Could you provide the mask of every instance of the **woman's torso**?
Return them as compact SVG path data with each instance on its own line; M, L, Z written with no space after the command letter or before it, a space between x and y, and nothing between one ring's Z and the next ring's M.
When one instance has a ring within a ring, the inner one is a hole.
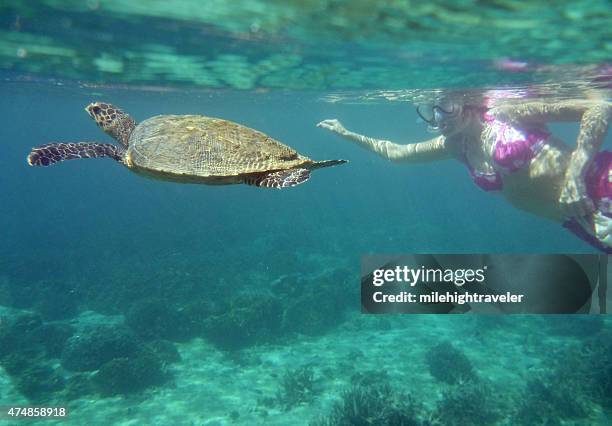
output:
M565 217L558 200L569 160L570 149L560 140L552 136L544 123L506 123L496 119L493 110L489 110L484 117L480 134L459 136L456 146L460 146L459 158L466 164L475 183L483 189L500 191L511 204L522 210L557 221L563 221Z

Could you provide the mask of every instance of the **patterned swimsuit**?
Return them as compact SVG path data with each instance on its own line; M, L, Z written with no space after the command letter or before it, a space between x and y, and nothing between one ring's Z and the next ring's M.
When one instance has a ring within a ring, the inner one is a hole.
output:
M528 166L548 142L551 133L538 127L519 129L508 123L499 120L485 111L482 119L487 122L496 138L493 149L494 172L483 172L475 170L468 160L464 149L464 161L474 182L485 191L494 191L503 189L503 175L513 173ZM612 152L602 151L597 154L586 175L587 193L595 204L597 211L589 221L593 224L593 229L587 229L576 218L568 219L562 225L594 247L612 255L612 236L607 235L612 226Z

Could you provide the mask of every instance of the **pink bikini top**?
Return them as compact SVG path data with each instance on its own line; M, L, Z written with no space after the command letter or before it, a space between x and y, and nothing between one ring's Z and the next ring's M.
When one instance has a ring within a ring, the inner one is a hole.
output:
M483 172L475 170L468 160L464 151L464 161L474 182L483 190L488 191L501 190L503 186L502 174L506 174L518 171L527 165L540 151L546 143L551 134L547 131L537 127L520 129L499 120L485 111L483 118L489 125L496 136L496 141L494 146L493 157L496 172Z

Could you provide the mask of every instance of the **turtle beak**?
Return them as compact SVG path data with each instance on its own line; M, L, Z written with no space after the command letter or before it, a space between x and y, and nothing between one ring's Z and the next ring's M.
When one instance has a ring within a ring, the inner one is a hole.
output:
M109 121L108 116L105 114L108 109L108 104L101 103L95 102L88 105L85 109L90 116L92 118L96 121L97 125L103 129L107 128Z
M85 109L85 110L91 117L95 119L96 118L96 114L99 114L101 110L97 103L90 103Z

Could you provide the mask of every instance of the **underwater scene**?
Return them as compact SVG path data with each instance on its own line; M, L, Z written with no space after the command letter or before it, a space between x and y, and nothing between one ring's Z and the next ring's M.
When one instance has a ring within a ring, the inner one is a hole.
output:
M609 254L612 246L611 135L607 128L612 116L612 6L608 0L536 1L267 0L150 1L98 0L0 0L0 206L0 424L139 425L250 425L373 426L394 425L612 425L612 320L605 313L612 300L600 278L593 300L572 313L553 315L483 315L462 308L463 315L364 314L360 300L362 255L420 253ZM10 407L38 407L28 415L10 417Z

